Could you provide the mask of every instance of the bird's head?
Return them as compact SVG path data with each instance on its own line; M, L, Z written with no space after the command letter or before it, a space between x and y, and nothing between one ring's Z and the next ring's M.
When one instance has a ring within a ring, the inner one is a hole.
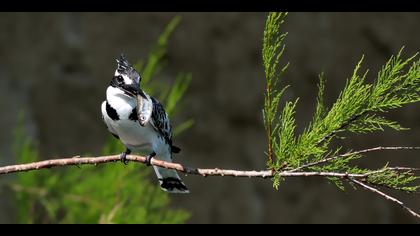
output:
M129 62L123 54L117 59L116 58L117 64L117 68L111 81L110 86L121 89L124 93L128 95L133 97L137 96L140 92L140 85L141 77L139 74Z

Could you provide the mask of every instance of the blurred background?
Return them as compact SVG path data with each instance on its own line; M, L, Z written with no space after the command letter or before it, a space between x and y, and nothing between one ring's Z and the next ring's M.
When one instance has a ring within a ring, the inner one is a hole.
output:
M17 162L13 149L13 132L17 126L20 111L25 110L24 133L35 142L40 159L89 154L100 155L110 135L101 119L100 106L105 97L105 90L115 70L115 58L123 51L133 63L147 57L162 31L175 15L181 15L181 20L169 39L164 68L155 79L170 83L178 72L192 73L192 80L172 121L175 127L191 117L195 124L177 136L174 142L183 149L176 160L187 165L206 168L264 169L266 144L262 118L263 93L265 84L261 53L266 13L0 13L0 20L0 131L0 164L5 165ZM327 79L326 100L330 105L337 97L361 56L365 54L364 68L370 68L369 79L374 79L377 72L389 57L405 45L405 55L410 56L420 49L419 13L290 13L283 28L289 32L286 41L287 46L283 59L291 63L281 83L291 85L285 96L287 100L300 97L297 111L298 131L306 126L313 114L319 73L324 71ZM169 195L169 209L181 209L191 215L183 222L194 223L416 223L415 219L395 205L363 190L342 192L333 185L321 178L287 179L276 192L271 181L258 179L206 178L185 175L184 179L191 191L190 195ZM420 146L420 105L414 104L387 114L389 118L396 120L412 130L402 132L390 131L368 135L351 136L342 142L350 149L390 145ZM60 222L60 220L21 220L28 211L17 201L20 188L6 186L27 173L1 176L0 199L0 223L29 222ZM419 152L382 152L369 155L362 165L379 167L388 162L395 165L420 166ZM94 174L82 170L88 167L54 170L53 174L65 171L83 176L78 181L69 184L74 187L92 178ZM414 209L420 210L420 196L394 193ZM57 200L55 208L47 208L46 212L56 211L53 216L59 218L65 214ZM33 173L33 179L41 172L47 177L38 185L47 186L49 170ZM26 201L32 197L39 200L49 195L32 195L27 191ZM141 181L131 181L132 188L142 185ZM108 168L125 168L119 164L110 164ZM150 181L155 186L155 177L151 174ZM54 181L60 185L62 175ZM101 222L93 218L90 222Z

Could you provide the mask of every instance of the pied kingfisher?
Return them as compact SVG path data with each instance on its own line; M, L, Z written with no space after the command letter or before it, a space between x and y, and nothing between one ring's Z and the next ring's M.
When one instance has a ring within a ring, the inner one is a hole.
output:
M169 118L162 105L154 98L145 93L140 87L141 77L131 64L130 65L125 56L121 55L117 62L117 68L106 91L106 99L101 105L102 117L110 133L121 141L125 145L126 149L120 156L122 161L126 164L126 155L131 153L132 151L147 155L147 164L150 165L151 158L157 156L158 159L170 162L172 161L172 153L179 153L180 149L172 144L172 129ZM159 181L161 188L165 191L172 193L189 193L189 191L178 175L177 171L153 166Z

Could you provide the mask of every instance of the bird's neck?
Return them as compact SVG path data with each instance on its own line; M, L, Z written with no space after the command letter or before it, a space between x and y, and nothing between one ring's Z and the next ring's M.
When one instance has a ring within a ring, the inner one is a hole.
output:
M121 90L119 88L115 88L115 87L110 86L107 88L106 95L106 99L109 104L113 108L120 114L131 113L132 109L136 108L136 98L131 97L126 94Z

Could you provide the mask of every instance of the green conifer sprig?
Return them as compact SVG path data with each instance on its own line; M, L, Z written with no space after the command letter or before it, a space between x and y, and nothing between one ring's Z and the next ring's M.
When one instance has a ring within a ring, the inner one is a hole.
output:
M284 41L287 33L281 33L280 28L288 13L270 13L267 18L263 46L263 60L266 77L266 87L263 117L269 143L269 151L272 155L273 161L268 161L268 168L277 171L310 171L358 174L367 175L363 180L364 184L377 187L384 187L411 193L416 192L420 185L415 182L419 177L415 175L417 169L385 166L376 170L361 168L352 163L353 160L363 158L366 151L340 153L346 148L341 146L333 147L332 142L339 135L344 136L350 132L360 134L383 130L387 127L398 131L407 130L398 123L382 116L389 111L411 103L420 102L420 62L417 58L417 54L405 60L402 55L403 47L397 54L389 59L378 73L374 83L367 83L368 70L361 72L364 55L356 65L354 71L336 100L329 109L324 102L324 93L326 84L323 72L319 77L318 93L315 112L313 119L299 136L295 131L297 126L295 116L298 103L298 98L293 101L287 101L281 110L279 107L280 100L287 86L281 88L278 82L289 64L282 67L278 64L285 49ZM344 190L343 182L345 178L327 177L340 188ZM278 188L281 181L280 175L273 175L274 187Z
M278 80L276 78L288 68L288 64L285 65L279 70L279 61L284 52L285 46L283 43L287 33L281 33L280 27L287 15L287 13L279 13L277 14L270 14L267 19L264 34L262 54L263 58L266 77L266 87L264 104L263 115L264 125L267 132L268 150L267 154L269 159L268 163L269 165L273 164L273 144L276 144L277 138L272 134L280 128L279 124L275 124L276 114L277 116L278 105L283 94L287 87L280 90L276 89Z

